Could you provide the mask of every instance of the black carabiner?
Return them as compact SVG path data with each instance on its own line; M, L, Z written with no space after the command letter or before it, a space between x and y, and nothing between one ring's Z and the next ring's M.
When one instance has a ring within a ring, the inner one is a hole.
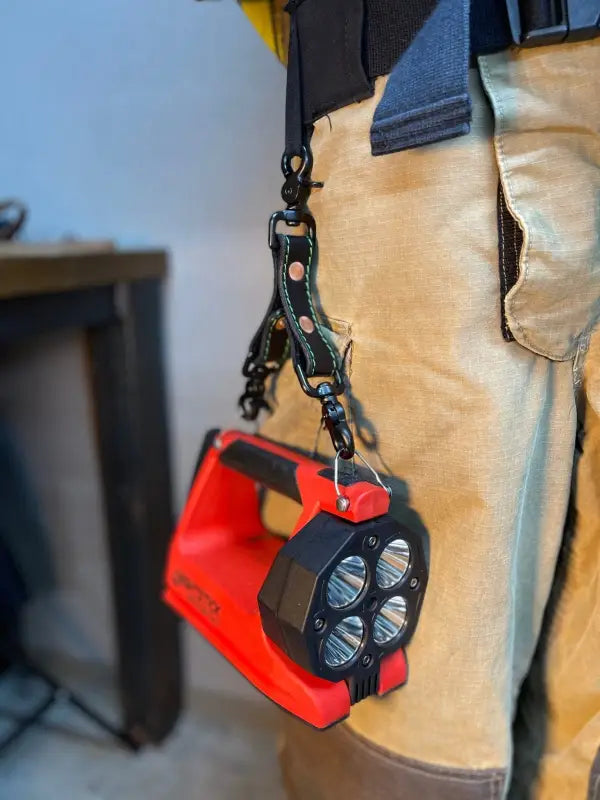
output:
M329 432L335 451L343 460L350 460L355 454L355 446L353 434L348 424L344 408L338 400L331 384L320 384L319 389L323 387L321 392L322 414L322 424Z
M244 392L239 399L238 404L241 410L243 419L247 421L255 421L262 409L271 412L271 407L265 399L265 382L271 372L263 365L255 365L249 357L244 366L243 375L248 378Z
M311 150L304 144L300 153L291 156L284 152L281 163L281 167L285 180L281 192L281 197L289 209L305 209L312 188L323 188L324 183L311 180L313 161ZM300 159L300 163L296 170L291 164L294 158Z

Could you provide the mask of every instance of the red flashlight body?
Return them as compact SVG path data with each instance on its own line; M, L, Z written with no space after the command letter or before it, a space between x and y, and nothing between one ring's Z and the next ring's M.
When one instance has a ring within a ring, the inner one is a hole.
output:
M286 540L269 532L262 522L260 510L260 488L264 487L280 491L299 501L301 509L293 536L323 511L352 523L361 523L386 514L389 509L389 495L382 487L363 480L341 487L348 502L346 511L339 511L335 484L323 464L266 439L233 430L217 433L202 460L171 543L166 572L164 597L167 603L199 632L242 674L258 689L278 705L316 728L324 729L347 717L350 711L351 697L345 679L335 682L316 676L293 661L263 631L258 596L276 557ZM398 649L381 659L377 695L383 695L403 684L408 676L404 649Z

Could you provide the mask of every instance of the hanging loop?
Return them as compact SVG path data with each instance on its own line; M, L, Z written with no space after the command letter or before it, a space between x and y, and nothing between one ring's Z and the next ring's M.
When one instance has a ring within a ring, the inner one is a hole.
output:
M384 484L378 472L373 468L359 451L355 451L355 455L357 456L373 475L376 481L387 493L390 498L392 495L392 488L388 485ZM334 461L334 486L337 498L343 497L339 485L339 459L343 457L341 453L337 452Z

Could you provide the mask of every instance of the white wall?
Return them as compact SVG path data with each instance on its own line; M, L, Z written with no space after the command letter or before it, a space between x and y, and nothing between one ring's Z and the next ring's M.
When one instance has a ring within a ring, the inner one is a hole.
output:
M115 239L121 246L158 245L171 249L171 275L167 292L167 336L176 501L180 507L204 429L235 421L235 399L241 387L239 369L247 343L268 298L271 265L266 240L266 218L279 204L279 162L283 138L284 71L260 41L233 0L198 3L188 0L22 0L3 4L0 26L0 72L3 76L0 134L0 196L20 196L31 208L27 239L55 239L64 235ZM32 635L36 643L84 658L112 660L113 654L101 509L81 341L71 334L46 338L13 352L0 371L0 411L12 424L30 466L49 528L60 580L58 591L30 612ZM243 691L244 684L194 635L189 642L191 678L196 684Z

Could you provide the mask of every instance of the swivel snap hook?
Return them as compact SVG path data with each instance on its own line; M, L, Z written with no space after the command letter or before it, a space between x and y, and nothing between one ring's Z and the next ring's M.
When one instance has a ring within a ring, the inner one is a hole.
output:
M329 432L337 457L347 460L351 459L355 452L354 437L346 419L344 406L338 401L329 383L319 387L322 406L322 424ZM324 387L329 387L328 393Z
M297 156L291 156L287 153L283 153L281 166L285 181L281 191L281 195L288 208L304 208L307 204L312 188L322 188L324 183L312 180L311 175L313 162L311 150L303 145ZM294 157L300 159L300 163L295 170L291 163Z

